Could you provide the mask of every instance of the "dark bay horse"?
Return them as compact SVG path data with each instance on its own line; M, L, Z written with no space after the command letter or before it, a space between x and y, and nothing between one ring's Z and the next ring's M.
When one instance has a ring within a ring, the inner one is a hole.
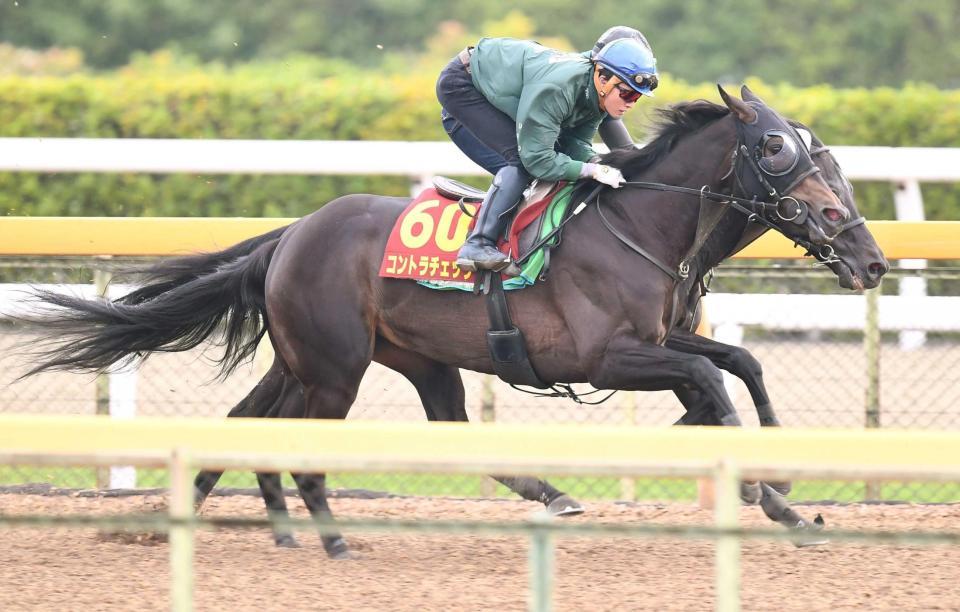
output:
M600 389L692 391L706 411L701 421L740 425L713 358L682 342L689 318L689 297L699 290L702 276L751 237L753 221L794 238L831 265L840 278L858 288L875 286L887 267L875 244L843 253L831 246L858 229L850 210L824 180L791 125L744 89L744 101L719 90L726 106L697 101L672 108L654 140L642 150L609 154L605 162L620 167L630 182L618 191L605 190L566 228L563 245L554 256L550 281L516 292L511 299L512 319L524 330L532 363L542 381L587 382ZM247 399L302 393L300 415L312 418L344 418L355 398L364 371L373 359L404 374L419 390L429 417L450 418L449 397L464 403L458 368L493 373L484 337L487 325L484 303L467 294L432 291L406 281L379 278L378 270L388 233L408 199L368 195L343 196L292 225L219 253L178 259L182 275L160 270L153 282L114 302L81 299L48 292L37 293L44 302L60 308L53 314L32 319L48 329L51 343L33 373L51 369L95 371L157 351L188 350L223 331L223 373L228 373L253 353L260 338L269 332L282 378L264 381ZM294 477L313 516L329 517L322 475ZM323 535L324 547L332 557L349 556L346 544L337 533ZM199 267L223 257L216 269L190 273L191 261ZM330 257L316 257L319 247Z
M825 181L854 218L830 245L837 255L819 258L835 272L842 287L850 289L873 288L888 267L878 246L862 220L853 196L853 188L829 150L810 129L798 122L789 121L799 132L805 132L810 143L809 152ZM713 341L692 333L698 313L695 309L688 309L685 319L693 324L675 328L666 343L667 347L703 355L719 368L729 371L744 381L764 425L778 425L764 382L760 364L746 349ZM270 369L252 392L230 411L229 417L277 417L298 418L304 416L303 394L299 382L284 369L282 360L275 359ZM466 421L463 387L459 372L434 371L429 375L408 368L404 372L418 388L428 420ZM494 477L527 500L543 502L549 512L556 515L576 514L584 510L581 505L543 480L517 477ZM780 500L790 489L785 483L770 483L770 487L752 486L744 494L744 501L759 501L764 511L774 520L794 527L801 519ZM687 411L677 425L719 425L716 410L699 390L691 385L673 390ZM223 252L203 265L194 257L180 265L177 260L169 260L152 269L154 282L160 279L162 266L166 281L183 282L183 275L195 275L212 272L217 266L240 256L241 252ZM278 474L256 474L265 504L271 516L287 517L287 508ZM223 473L203 470L195 480L196 502L199 509ZM275 530L274 539L279 546L297 546L293 534L284 530ZM264 242L277 239L281 231L273 235L264 235L246 243L242 251L248 253ZM748 238L758 236L768 228L757 224ZM747 89L743 91L745 99L755 99ZM696 304L696 299L688 299L686 304ZM864 263L880 264L872 269Z

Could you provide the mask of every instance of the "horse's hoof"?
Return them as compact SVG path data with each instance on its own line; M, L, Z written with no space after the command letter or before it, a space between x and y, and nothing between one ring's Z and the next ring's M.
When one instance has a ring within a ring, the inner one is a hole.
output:
M762 492L759 482L749 482L743 481L740 485L740 497L743 503L749 505L756 505L761 499Z
M345 540L341 537L336 539L331 542L325 542L324 546L328 556L330 559L339 560L344 560L357 559L359 557L350 551Z
M581 514L585 512L585 508L578 502L569 496L565 494L555 499L546 506L547 513L553 516L559 517L566 516L573 516Z
M360 555L349 550L345 550L335 553L328 553L328 557L332 560L356 560L361 558Z
M300 548L300 545L292 535L284 535L275 537L275 544L277 547L288 548Z
M796 537L791 540L797 548L802 548L823 545L828 543L829 539L822 534L825 524L822 517L819 513L811 524L801 521L792 529L796 531Z

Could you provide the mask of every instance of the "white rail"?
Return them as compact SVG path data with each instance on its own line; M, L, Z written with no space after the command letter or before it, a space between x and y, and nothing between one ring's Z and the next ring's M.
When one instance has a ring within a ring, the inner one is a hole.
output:
M355 175L403 175L417 177L430 173L469 175L483 175L484 171L468 159L451 142L375 141L231 140L193 139L105 139L31 137L27 138L0 138L0 171L62 172L237 173ZM960 148L835 146L832 150L849 177L856 180L942 182L960 182Z

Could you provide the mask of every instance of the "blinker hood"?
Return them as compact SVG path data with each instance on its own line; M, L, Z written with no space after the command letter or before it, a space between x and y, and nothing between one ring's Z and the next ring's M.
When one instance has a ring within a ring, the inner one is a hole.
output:
M746 103L757 112L754 123L736 122L740 147L738 154L744 157L743 163L753 167L753 172L742 172L739 177L747 197L763 198L767 196L784 197L804 178L817 170L797 131L776 113L764 105L752 101ZM779 151L773 151L767 145L779 145Z

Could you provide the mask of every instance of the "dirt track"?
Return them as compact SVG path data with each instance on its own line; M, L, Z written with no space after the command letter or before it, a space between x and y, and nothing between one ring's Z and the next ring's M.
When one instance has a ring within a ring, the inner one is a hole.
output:
M218 531L198 533L196 559L196 610L418 610L523 610L527 602L527 545L523 538L431 535L346 534L361 560L336 562L326 559L315 533L300 533L301 549L276 549L267 532ZM783 542L748 542L743 545L743 610L960 609L960 546L903 547L832 543L820 548L798 550ZM0 610L169 610L168 547L105 542L91 529L31 529L0 529ZM576 539L558 541L555 601L557 610L707 610L713 606L713 545L708 541L664 539ZM433 519L523 520L539 508L528 502L393 498L369 500L333 499L333 509L339 516ZM823 513L831 527L845 529L960 530L960 506L854 506L800 507L802 514ZM0 495L0 512L106 514L141 511L162 499L157 497L119 499ZM710 524L711 513L690 506L593 503L585 517L570 520L628 523ZM218 516L263 516L259 499L245 497L212 497L207 513ZM741 509L742 524L768 526L758 507ZM300 500L289 499L290 507L303 516Z

